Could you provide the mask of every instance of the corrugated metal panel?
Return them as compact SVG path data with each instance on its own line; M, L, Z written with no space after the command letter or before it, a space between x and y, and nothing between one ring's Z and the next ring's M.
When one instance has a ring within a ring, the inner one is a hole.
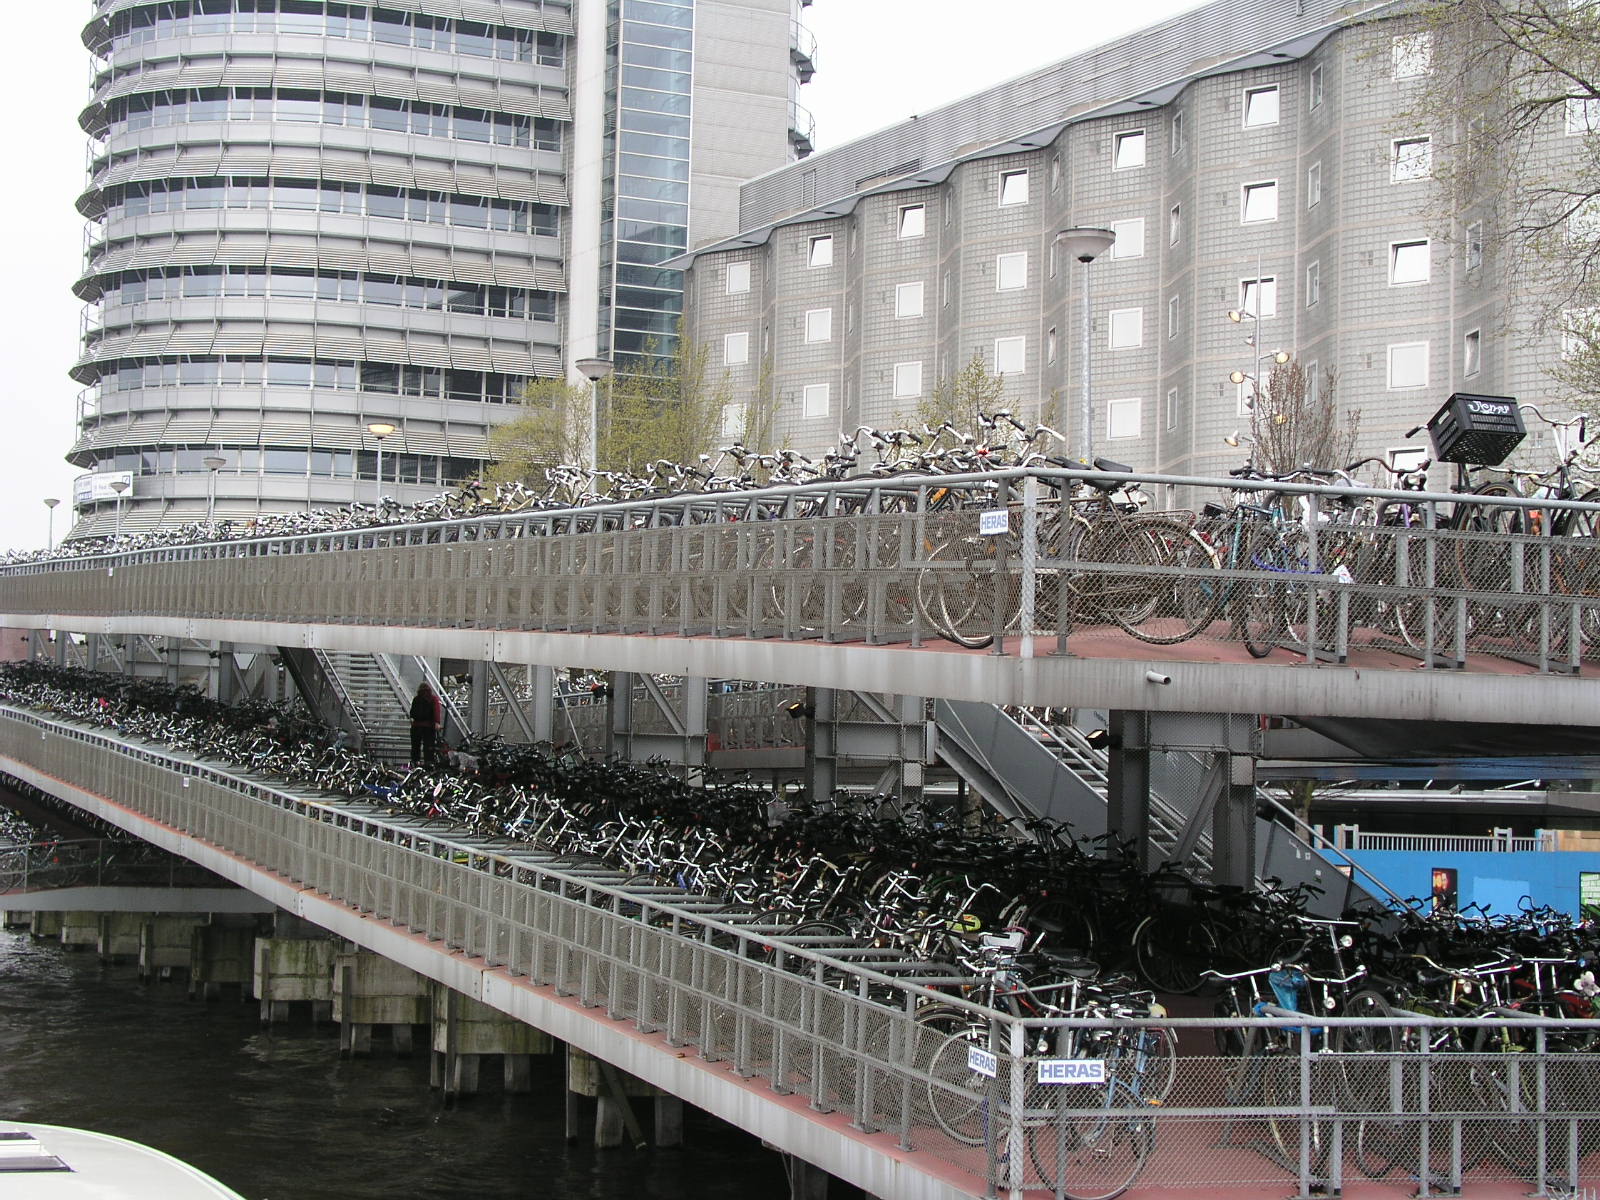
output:
M493 0L384 0L384 6L389 8L529 29L572 35L574 27L570 12L560 9L546 10L513 3L498 3ZM108 0L97 8L96 26L102 24L107 15L129 8L148 5L151 0Z
M1107 107L1205 75L1238 68L1242 58L1303 39L1305 52L1326 32L1398 7L1387 0L1219 0L1200 8L839 147L812 156L747 183L740 192L740 229L751 230L852 194L857 180L875 177L886 165L914 161L941 165L976 147L998 145L1067 120L1084 119Z

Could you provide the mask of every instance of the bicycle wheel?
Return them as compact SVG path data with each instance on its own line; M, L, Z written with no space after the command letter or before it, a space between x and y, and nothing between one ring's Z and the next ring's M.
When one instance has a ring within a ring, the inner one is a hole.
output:
M988 1118L987 1079L972 1072L968 1064L968 1048L987 1041L987 1030L973 1024L968 1014L955 1009L935 1007L916 1014L917 1043L914 1060L919 1065L926 1061L926 1092L929 1111L936 1125L951 1138L966 1145L981 1145L985 1142ZM931 1035L933 1048L925 1052L923 1048Z
M1177 1055L1176 1033L1170 1028L1141 1027L1121 1033L1115 1043L1115 1054L1109 1056L1109 1066L1117 1078L1136 1092L1148 1104L1160 1104L1169 1095L1175 1080Z
M1291 1169L1299 1167L1302 1149L1302 1126L1309 1141L1309 1168L1319 1175L1325 1166L1332 1140L1333 1124L1331 1118L1302 1115L1301 1059L1297 1050L1292 1050L1267 1056L1263 1059L1261 1082L1263 1106L1269 1110L1279 1110L1268 1114L1266 1121L1273 1147L1281 1156L1283 1164ZM1312 1094L1305 1099L1310 1106L1324 1103L1318 1085L1319 1072L1314 1068L1312 1075Z
M1562 539L1552 547L1552 586L1560 595L1584 601L1578 612L1579 635L1585 645L1592 647L1600 640L1600 539L1600 521L1594 513L1568 510L1558 517L1554 532ZM1586 502L1600 501L1600 490L1592 490L1576 498Z
M1335 1033L1334 1048L1341 1056L1339 1108L1347 1112L1370 1114L1408 1111L1406 1096L1394 1097L1390 1069L1393 1054L1401 1048L1396 1029L1389 1026L1342 1027ZM1370 1179L1383 1178L1415 1150L1415 1134L1405 1121L1366 1115L1357 1125L1356 1152L1357 1167ZM1379 1019L1391 1016L1389 1005L1381 993L1369 988L1354 993L1345 1003L1341 1016Z
M1201 973L1217 961L1218 942L1208 920L1176 912L1168 912L1146 918L1135 930L1132 940L1135 963L1142 978L1158 992L1188 994L1198 990L1203 980Z
M1212 573L1217 565L1215 554L1204 541L1177 522L1142 520L1128 530L1123 552L1129 565L1170 569L1177 574L1147 575L1128 580L1122 601L1109 612L1124 630L1140 640L1152 644L1176 644L1193 638L1212 622L1222 594L1219 582Z
M1539 1112L1535 1067L1531 1061L1523 1063L1525 1044L1504 1029L1483 1028L1476 1031L1472 1048L1473 1058L1467 1070L1467 1080L1474 1107L1486 1115L1480 1126L1485 1142L1508 1169L1524 1178L1531 1176L1538 1156L1537 1123L1528 1117Z
M1248 534L1238 565L1257 573L1235 583L1234 598L1236 602L1235 622L1246 649L1252 657L1262 658L1270 654L1287 630L1283 582L1278 576L1284 571L1286 558L1283 545L1275 530L1263 524L1257 524Z
M1128 1189L1143 1171L1154 1144L1154 1127L1148 1116L1114 1111L1143 1108L1145 1103L1128 1085L1114 1079L1104 1088L1057 1086L1043 1117L1030 1117L1026 1137L1031 1163L1043 1187L1075 1200L1112 1200Z
M929 552L929 559L946 565L926 568L919 573L917 584L917 604L925 622L946 639L969 649L981 649L993 644L992 616L994 551L991 540L973 535L941 544Z

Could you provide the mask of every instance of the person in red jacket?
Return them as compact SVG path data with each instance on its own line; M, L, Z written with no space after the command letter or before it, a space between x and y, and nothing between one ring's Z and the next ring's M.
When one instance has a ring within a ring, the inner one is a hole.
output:
M427 682L422 682L419 686L409 709L411 741L411 761L415 766L433 762L438 733L442 726L442 704Z

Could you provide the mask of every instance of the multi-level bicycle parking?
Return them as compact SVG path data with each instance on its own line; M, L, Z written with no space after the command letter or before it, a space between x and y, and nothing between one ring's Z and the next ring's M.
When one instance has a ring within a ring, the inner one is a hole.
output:
M25 668L9 673L7 700L201 761L231 762L254 777L271 772L329 804L349 803L380 821L436 837L450 861L497 876L527 847L617 919L693 936L711 950L852 999L847 1036L866 1059L898 1063L910 1120L954 1156L972 1155L1000 1176L1086 1198L1115 1196L1161 1165L1164 1141L1249 1153L1321 1187L1339 1180L1346 1164L1377 1181L1409 1175L1438 1190L1466 1172L1504 1172L1536 1182L1582 1179L1595 1110L1589 933L1555 913L1530 911L1502 916L1353 914L1343 922L1306 917L1288 895L1196 891L1191 933L1205 929L1221 987L1216 1054L1183 1043L1186 1025L1167 1020L1149 981L1121 978L1116 939L1092 941L1096 916L1073 883L1094 875L1122 882L1122 906L1136 906L1140 889L1126 863L1079 845L1060 829L948 829L908 813L880 814L823 804L774 823L756 788L697 788L623 764L585 762L484 745L477 777L383 768L298 731L290 742L263 731L266 708L230 711L154 682ZM990 1084L985 1055L1010 1055L1031 1071L1018 1099L1012 1083ZM768 1021L805 1024L811 1001L780 989ZM726 1013L711 1012L697 1037L724 1046ZM1016 890L1049 863L1052 896ZM1064 874L1081 854L1083 875Z

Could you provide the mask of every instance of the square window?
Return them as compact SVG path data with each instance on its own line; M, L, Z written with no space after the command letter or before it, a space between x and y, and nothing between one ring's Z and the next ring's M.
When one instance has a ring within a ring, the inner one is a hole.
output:
M1472 222L1466 227L1465 248L1465 260L1466 270L1470 272L1481 268L1483 261L1483 229L1482 222Z
M1477 375L1481 366L1481 331L1475 329L1466 332L1463 339L1463 375L1469 377Z
M1174 295L1169 297L1167 309L1167 335L1169 339L1177 336L1180 330L1180 321L1181 313L1179 296Z
M1387 387L1391 390L1422 388L1427 386L1429 369L1429 344L1425 342L1392 344L1387 347L1388 371Z
M1139 398L1112 399L1107 405L1106 431L1108 440L1114 440L1138 437L1141 431L1141 402Z
M1145 166L1146 158L1146 134L1144 130L1117 132L1113 136L1113 169L1125 169Z
M747 262L732 262L726 267L725 294L737 294L746 293L750 290L751 280L751 264Z
M1316 207L1320 203L1322 196L1322 166L1320 162L1312 164L1308 169L1306 190L1308 209Z
M1324 98L1324 74L1322 64L1312 66L1308 76L1308 109L1313 111L1320 107Z
M1027 252L1007 252L996 257L996 291L1002 291L1024 289L1027 285Z
M808 343L819 343L831 341L832 307L815 310L808 310L805 314L804 329L805 333L804 340Z
M749 332L739 332L725 335L724 344L724 365L740 365L748 362L749 340Z
M1169 245L1177 245L1181 238L1182 222L1181 205L1173 205L1169 211Z
M1391 182L1402 182L1425 179L1431 175L1431 138L1425 137L1397 139L1392 142L1391 161Z
M922 389L922 361L895 364L893 372L893 394L895 398L906 398L920 396Z
M1242 185L1242 223L1264 222L1276 220L1278 215L1278 202L1277 185L1275 181L1269 181Z
M999 206L1017 205L1027 203L1029 198L1029 172L1024 170L1002 172L999 177Z
M723 406L720 423L720 436L726 442L741 440L745 423L745 405L738 403L731 403Z
M899 214L898 237L903 239L922 238L925 233L926 206L921 204L900 207Z
M1108 315L1109 337L1109 349L1135 348L1142 344L1143 308L1129 308L1110 311Z
M1420 77L1429 74L1431 69L1431 34L1425 31L1392 37L1391 46L1392 69L1394 79L1404 79Z
M1264 277L1259 279L1249 279L1241 281L1240 289L1241 299L1240 313L1249 318L1259 317L1268 318L1276 315L1276 282L1274 277ZM1257 311L1258 300L1260 307Z
M1600 99L1584 97L1582 98L1569 98L1565 104L1565 130L1567 135L1572 136L1587 134L1600 130Z
M923 315L923 300L924 284L920 282L897 284L895 295L895 309L896 317L902 319L919 317Z
M1428 239L1414 241L1390 243L1389 281L1391 285L1403 285L1425 283L1430 279L1430 251Z
M826 383L804 385L802 396L802 417L810 419L821 418L829 416L830 392L830 385Z
M1590 196L1580 202L1568 217L1568 237L1574 240L1589 243L1600 240L1600 197Z
M819 268L831 266L833 261L833 247L834 239L832 235L823 235L810 238L808 256L808 266L812 268Z
M1306 272L1305 292L1306 294L1305 303L1308 308L1320 302L1320 264L1317 260L1307 265Z
M1179 109L1173 112L1171 119L1171 140L1170 153L1175 155L1183 149L1184 145L1185 133L1183 119L1183 110Z
M1125 259L1142 257L1144 253L1144 218L1112 222L1109 226L1115 237L1110 253L1111 259Z
M1279 120L1279 89L1276 85L1246 89L1244 93L1244 105L1243 124L1247 127L1267 126L1277 124Z
M1177 426L1178 389L1169 389L1166 394L1165 403L1164 424L1166 429L1172 429Z
M1019 336L994 339L994 371L998 374L1017 374L1025 371L1026 346L1026 338Z

